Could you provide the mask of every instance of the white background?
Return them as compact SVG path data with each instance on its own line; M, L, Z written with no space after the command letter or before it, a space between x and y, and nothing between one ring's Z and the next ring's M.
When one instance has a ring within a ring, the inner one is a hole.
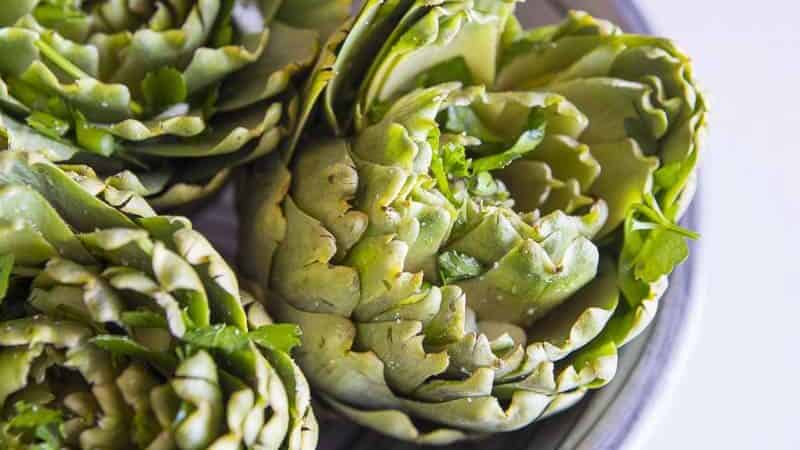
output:
M647 441L636 446L649 450L706 449L764 449L769 450L800 449L800 237L800 53L800 2L787 0L737 1L707 0L638 0L656 33L671 36L694 58L697 76L710 94L712 109L710 130L703 166L701 269L705 286L700 320L695 322L692 344L681 375L664 402Z

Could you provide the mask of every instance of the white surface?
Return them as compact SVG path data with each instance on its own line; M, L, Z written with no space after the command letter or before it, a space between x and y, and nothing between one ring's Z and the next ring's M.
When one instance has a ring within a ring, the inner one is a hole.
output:
M800 281L800 140L796 136L800 126L800 4L795 0L765 0L757 2L710 0L638 0L657 33L673 37L695 60L696 74L710 94L712 110L710 132L703 163L703 245L701 262L705 288L702 313L686 365L647 440L638 447L650 450L701 449L800 449L800 299L795 288Z

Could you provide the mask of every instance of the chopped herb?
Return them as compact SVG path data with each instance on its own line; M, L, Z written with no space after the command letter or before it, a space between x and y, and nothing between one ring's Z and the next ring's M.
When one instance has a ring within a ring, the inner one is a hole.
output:
M253 342L262 347L275 351L289 353L295 347L299 346L301 343L302 332L299 326L291 324L276 324L272 325L266 325L249 332L248 336Z
M31 434L39 441L34 445L28 447L33 450L60 450L62 447L62 437L59 430L60 426L63 422L63 417L60 411L48 408L43 406L21 401L14 404L15 414L9 423L9 428L21 432L26 432Z
M438 258L439 272L441 279L444 284L451 284L452 282L464 280L478 276L483 272L483 268L479 261L473 257L456 251L447 251L440 254Z
M501 169L506 167L512 162L537 148L544 138L546 127L546 120L540 110L537 109L532 111L529 117L527 129L518 138L515 144L509 149L503 152L483 157L478 159L473 162L473 170L478 173Z
M184 342L196 347L209 350L220 350L227 353L233 353L246 347L249 341L247 334L235 327L222 324L202 327L193 329L187 332L182 338Z

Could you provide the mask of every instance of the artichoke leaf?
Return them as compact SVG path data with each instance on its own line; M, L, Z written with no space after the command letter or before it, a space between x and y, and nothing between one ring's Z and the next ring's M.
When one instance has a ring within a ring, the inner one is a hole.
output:
M488 433L517 429L571 407L589 391L608 384L616 373L619 348L639 334L653 317L669 273L688 255L684 237L696 237L674 223L690 200L706 103L694 83L688 59L668 40L625 34L616 25L574 12L563 23L526 31L511 16L514 2L366 1L358 15L330 36L303 90L296 127L280 162L265 163L272 171L251 170L243 184L243 217L259 216L257 225L246 225L245 271L269 291L270 307L279 319L299 323L305 331L297 362L330 406L359 423L396 437L422 443L448 443ZM280 180L269 183L259 180L259 173L271 173Z

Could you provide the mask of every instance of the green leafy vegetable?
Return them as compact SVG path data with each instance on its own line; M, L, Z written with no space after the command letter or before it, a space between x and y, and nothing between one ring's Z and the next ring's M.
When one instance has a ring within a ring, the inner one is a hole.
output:
M289 353L291 349L300 344L301 333L299 327L289 324L265 325L246 333L242 332L238 328L220 324L189 330L181 339L192 346L209 350L219 350L231 354L246 347L251 340L258 345L275 351Z
M479 261L474 257L460 253L456 251L447 251L440 254L438 258L439 273L441 279L444 284L450 284L454 282L468 279L479 276L484 270Z
M14 404L15 414L9 423L11 428L21 430L27 429L32 430L43 425L58 424L63 420L61 412L38 405L21 401Z
M226 353L233 353L246 347L248 343L248 336L237 328L232 326L221 324L192 329L185 334L182 338L184 342L196 347L209 350L220 350Z
M260 346L277 352L290 353L292 349L300 345L302 333L299 326L291 324L275 324L271 325L265 325L249 332L247 337Z
M514 161L524 156L535 149L541 143L545 136L546 124L545 118L537 109L531 113L527 129L519 137L512 147L502 152L474 160L472 166L472 170L477 173L486 172L502 169L506 167Z
M636 205L632 211L646 217L650 221L635 221L635 229L650 229L656 227L660 227L666 229L683 236L692 239L699 239L700 235L694 231L688 230L676 224L667 218L661 210L658 204L652 196L648 194L646 196L646 203Z
M15 414L9 423L9 428L14 431L31 433L39 442L30 446L30 450L60 450L63 445L62 437L59 431L59 427L63 422L62 412L42 406L21 401L14 404Z
M55 424L45 426L38 426L35 431L35 436L41 440L42 442L33 446L30 450L61 450L63 447L62 437Z
M455 177L460 177L465 178L471 175L472 160L467 158L464 146L453 142L447 142L434 152L432 157L431 170L436 180L439 190L448 197L451 201L455 201L450 185L450 180Z
M638 279L650 283L658 281L661 277L669 274L689 256L689 249L684 236L673 231L664 229L657 229L652 231L636 258L634 273Z
M466 151L464 146L453 142L447 142L441 148L441 155L445 172L452 177L469 177L473 172L472 160L466 157Z
M479 197L485 197L483 198L493 197L497 200L501 201L508 198L508 193L502 189L495 178L488 172L479 172L469 180L469 192Z

